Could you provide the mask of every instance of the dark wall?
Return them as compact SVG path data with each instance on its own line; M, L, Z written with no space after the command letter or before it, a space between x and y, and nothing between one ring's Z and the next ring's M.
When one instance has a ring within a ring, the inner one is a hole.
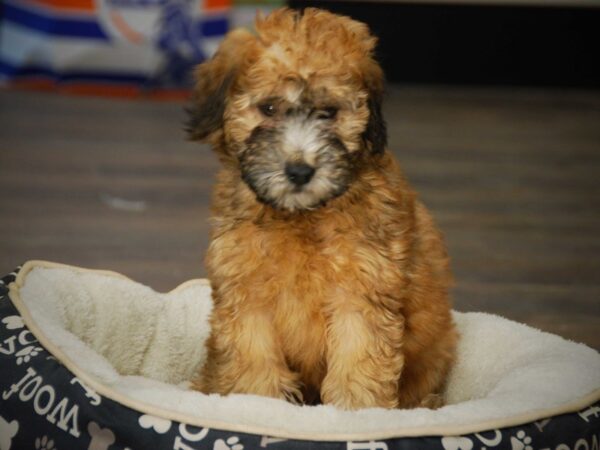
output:
M292 0L289 5L295 8L316 6L366 22L380 39L377 53L389 80L396 82L524 85L600 87L600 8L587 8L527 6L425 4L321 1L306 1Z

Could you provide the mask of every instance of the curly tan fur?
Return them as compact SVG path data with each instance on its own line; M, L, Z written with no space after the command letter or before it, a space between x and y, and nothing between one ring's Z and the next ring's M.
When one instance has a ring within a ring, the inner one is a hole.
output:
M385 149L385 126L381 117L382 71L371 56L376 42L364 24L314 8L300 13L283 8L256 20L256 34L241 30L230 32L213 58L198 67L189 131L194 139L210 141L223 164L214 193L211 242L206 259L214 300L207 361L194 387L206 393L249 393L311 403L321 402L344 408L438 406L445 379L454 358L457 335L451 318L448 291L451 282L444 243L425 207L419 202L390 152ZM290 184L278 166L300 160L317 168L313 180L299 188ZM308 136L304 141L295 135Z

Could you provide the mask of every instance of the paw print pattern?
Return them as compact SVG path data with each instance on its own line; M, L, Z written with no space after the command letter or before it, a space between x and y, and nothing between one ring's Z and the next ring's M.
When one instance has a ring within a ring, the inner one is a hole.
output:
M511 437L510 441L512 450L533 450L533 448L530 444L532 443L532 438L526 434L523 430L519 430L515 436Z
M28 363L31 359L39 354L43 349L37 346L28 346L16 353L16 361L17 365L21 365L23 363Z
M13 316L8 316L2 319L2 322L8 330L13 330L20 329L24 327L24 322L22 317L15 315L11 315Z
M214 444L213 450L243 450L244 446L239 442L239 437L235 436L232 436L225 441L219 438Z
M37 438L35 441L35 446L36 450L56 450L56 448L54 445L54 441L48 438L48 436L44 436L41 438Z

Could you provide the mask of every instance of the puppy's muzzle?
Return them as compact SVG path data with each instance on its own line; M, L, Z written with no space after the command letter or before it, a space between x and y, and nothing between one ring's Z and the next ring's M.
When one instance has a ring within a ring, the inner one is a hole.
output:
M309 165L304 163L288 163L285 167L285 173L287 177L295 186L300 187L308 183L312 179L315 172L315 169Z

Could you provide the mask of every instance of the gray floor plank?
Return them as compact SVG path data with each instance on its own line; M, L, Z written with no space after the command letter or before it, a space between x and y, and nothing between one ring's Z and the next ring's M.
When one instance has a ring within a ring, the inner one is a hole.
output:
M456 282L454 297L456 309L492 312L600 348L600 92L494 88L410 87L391 86L386 97L386 114L390 136L390 145L417 191L433 212L448 241ZM88 267L115 270L164 292L188 279L204 276L203 257L207 244L210 190L219 163L207 147L186 141L182 130L185 118L181 104L62 96L34 92L0 91L0 272L5 273L27 259L44 259Z

